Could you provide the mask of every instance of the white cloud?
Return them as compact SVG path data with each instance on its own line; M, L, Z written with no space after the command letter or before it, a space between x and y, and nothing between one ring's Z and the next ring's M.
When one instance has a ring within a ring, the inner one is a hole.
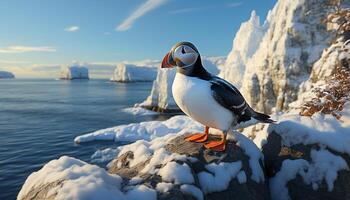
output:
M116 29L118 31L125 31L131 28L133 24L138 19L147 13L167 2L169 1L167 0L147 0L146 2L141 5L126 18Z
M226 5L229 7L237 7L242 5L244 3L242 2L233 2L235 3L230 3Z
M66 27L64 30L68 32L75 32L79 30L81 28L78 26L69 26L71 27Z
M172 14L176 14L190 12L194 11L198 11L203 10L209 8L207 7L194 7L192 8L188 8L180 9L172 11L169 12Z
M0 48L0 53L17 53L34 52L56 52L56 48L48 46L7 46L9 47Z

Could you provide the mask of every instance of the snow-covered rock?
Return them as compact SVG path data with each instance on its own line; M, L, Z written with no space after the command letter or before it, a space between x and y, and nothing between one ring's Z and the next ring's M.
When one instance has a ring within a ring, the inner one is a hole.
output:
M116 67L113 74L112 78L110 79L111 81L120 82L137 82L154 81L156 77L157 73L157 69L156 68L141 66L136 66L136 65L120 63Z
M66 66L61 68L60 79L70 80L79 79L89 79L89 72L88 68L80 66Z
M173 98L171 89L174 78L176 73L176 69L163 69L159 68L156 79L153 83L151 93L144 102L143 102L134 106L140 106L150 110L153 110L159 112L179 112L180 110L176 104ZM219 74L219 67L215 64L221 64L225 57L217 57L211 58L203 57L202 62L203 66L210 72L214 74Z
M109 172L113 174L118 174L126 180L129 180L127 185L145 185L150 186L158 192L158 199L187 199L191 197L199 200L204 199L269 199L269 192L267 184L265 181L261 161L262 157L261 153L250 140L241 135L236 138L237 143L229 142L227 146L227 152L221 153L215 153L209 150L203 148L203 144L187 142L184 138L187 132L181 131L181 133L174 135L170 135L160 138L155 139L149 142L143 141L139 141L121 148L116 159L108 164Z
M120 191L121 189L122 178L117 175L109 174L103 169L97 166L88 164L77 159L65 156L62 156L61 158L51 161L45 165L38 171L31 174L25 182L17 197L18 200L43 199L55 199L59 200L74 199L81 199L79 200L88 199L125 199L126 195Z
M0 79L10 79L15 78L14 74L10 72L4 71L0 71Z
M260 20L259 16L257 16L255 11L252 11L250 19L246 22L242 23L234 38L233 42L233 46L231 51L228 56L222 69L219 74L219 76L225 79L233 84L240 89L243 78L247 62L253 55L257 50L263 37L266 30L266 24L262 25L260 24Z

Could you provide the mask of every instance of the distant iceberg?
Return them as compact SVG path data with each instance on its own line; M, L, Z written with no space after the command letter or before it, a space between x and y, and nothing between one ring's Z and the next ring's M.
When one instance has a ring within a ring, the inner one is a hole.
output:
M88 68L80 66L68 66L61 68L60 80L61 79L67 80L80 79L89 79L89 72Z
M0 71L0 79L10 79L15 78L14 74L10 72L4 71Z
M136 65L120 63L116 67L113 74L112 78L109 80L116 82L141 82L152 81L156 79L157 73L157 69L155 68L143 66L136 66Z

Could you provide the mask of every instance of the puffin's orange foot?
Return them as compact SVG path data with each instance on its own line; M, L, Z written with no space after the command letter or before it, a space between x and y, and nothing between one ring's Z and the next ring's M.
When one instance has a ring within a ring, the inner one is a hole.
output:
M205 148L214 150L215 151L225 151L226 145L226 141L222 140L218 141L212 141L208 143L204 144Z
M186 137L185 140L191 142L196 142L201 143L207 141L208 137L208 134L206 133L196 133L198 134L194 134Z

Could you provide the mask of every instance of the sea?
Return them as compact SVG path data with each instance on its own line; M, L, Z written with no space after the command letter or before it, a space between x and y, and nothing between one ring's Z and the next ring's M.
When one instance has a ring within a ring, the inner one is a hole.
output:
M111 147L115 147L126 144L110 141L75 144L73 140L77 136L97 130L124 124L154 120L164 120L170 117L166 115L152 115L136 116L122 111L126 108L131 107L136 103L142 102L149 94L152 86L152 82L132 83L114 83L107 80L75 80L71 81L48 79L5 79L0 81L0 200L15 199L27 177L33 172L38 170L46 163L63 155L71 156L91 163L91 155L97 150Z

